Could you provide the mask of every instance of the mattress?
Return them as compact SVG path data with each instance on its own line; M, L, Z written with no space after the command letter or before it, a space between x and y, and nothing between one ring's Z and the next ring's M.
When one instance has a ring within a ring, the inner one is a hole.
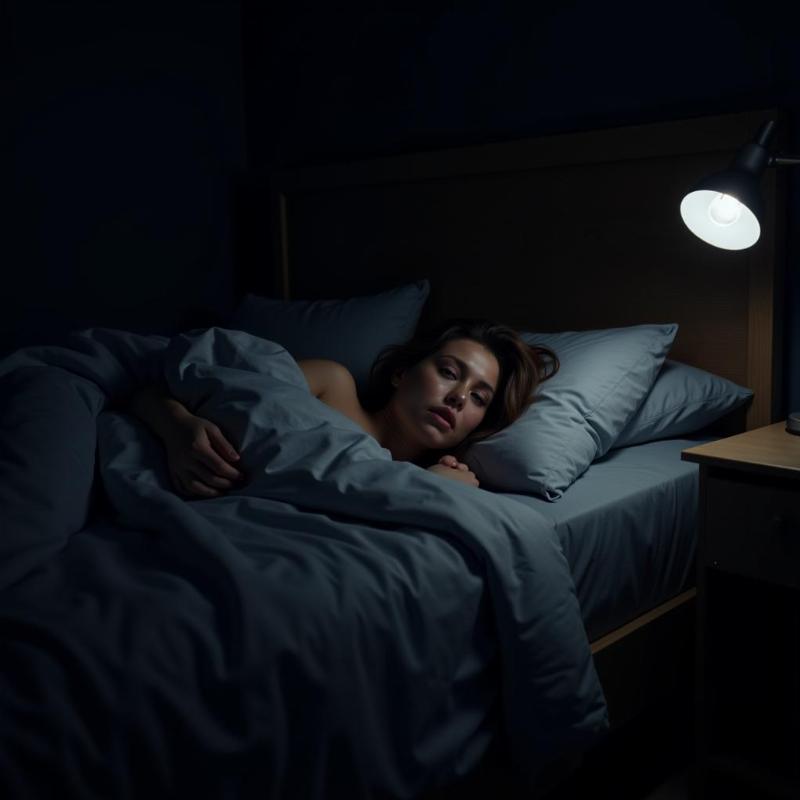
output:
M573 575L586 630L592 641L665 601L693 585L698 489L698 465L680 460L681 450L712 439L697 436L648 443L614 450L596 462L554 503L529 495L511 494L507 495L535 509L554 522Z

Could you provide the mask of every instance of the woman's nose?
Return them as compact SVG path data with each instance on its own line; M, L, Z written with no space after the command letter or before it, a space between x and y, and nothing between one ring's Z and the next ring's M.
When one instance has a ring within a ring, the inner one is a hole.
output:
M463 407L466 400L465 393L462 391L458 391L454 390L448 395L447 400L448 403L456 406L459 408Z

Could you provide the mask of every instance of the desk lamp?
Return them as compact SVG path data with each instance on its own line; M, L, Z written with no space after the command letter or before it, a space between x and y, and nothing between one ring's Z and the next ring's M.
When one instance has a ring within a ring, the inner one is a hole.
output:
M691 232L709 244L727 250L745 249L755 244L760 236L763 207L760 184L766 167L800 164L800 157L771 155L768 149L776 124L774 120L769 120L762 125L754 140L746 144L739 150L728 169L705 177L686 194L680 205L681 217ZM786 430L800 436L800 411L788 415Z

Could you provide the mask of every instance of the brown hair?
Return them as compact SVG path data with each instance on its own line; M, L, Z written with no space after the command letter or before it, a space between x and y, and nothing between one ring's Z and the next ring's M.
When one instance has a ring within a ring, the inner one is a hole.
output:
M459 318L448 320L429 331L419 332L405 344L389 346L380 353L371 369L364 405L369 410L378 410L387 404L394 390L391 380L396 371L410 368L444 347L447 342L456 339L470 339L482 345L495 355L500 367L497 389L480 425L466 437L456 450L461 453L471 444L506 427L520 417L533 401L539 384L553 376L559 370L559 361L555 353L547 347L527 344L515 330L503 324L489 320Z

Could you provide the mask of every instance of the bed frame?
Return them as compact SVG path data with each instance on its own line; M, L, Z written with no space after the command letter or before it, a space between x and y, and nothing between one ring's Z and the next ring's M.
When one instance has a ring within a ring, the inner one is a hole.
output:
M730 253L707 246L684 228L678 209L684 191L707 173L727 166L738 147L753 137L764 119L786 119L782 111L767 110L576 133L284 171L274 175L271 192L275 295L288 299L335 298L369 294L425 277L433 286L421 323L452 316L490 316L522 329L551 330L585 329L673 321L681 326L669 356L718 374L754 389L755 399L739 425L754 428L776 420L781 412L781 320L785 254L786 183L780 171L768 170L765 179L765 218L761 241L751 250ZM607 698L613 728L623 724L675 682L675 645L692 639L694 590L690 590L592 643L592 649Z

